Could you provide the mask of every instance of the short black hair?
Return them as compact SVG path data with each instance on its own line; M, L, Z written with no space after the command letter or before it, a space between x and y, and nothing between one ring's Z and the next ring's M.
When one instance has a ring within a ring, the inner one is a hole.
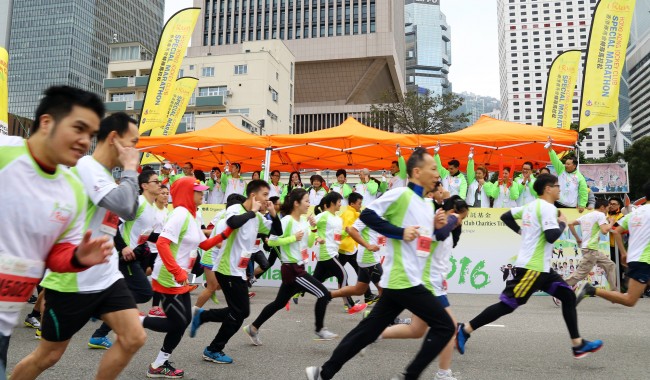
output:
M101 119L105 116L105 108L101 99L95 94L78 88L67 86L51 86L43 92L44 96L40 101L36 109L33 123L31 129L31 133L36 132L40 126L40 117L47 114L51 116L57 122L69 115L74 106L90 109Z
M198 169L193 172L195 178L199 180L203 183L206 181L206 177L204 172L201 170Z
M142 186L143 184L148 183L152 175L156 175L157 176L156 172L152 170L143 170L138 176L139 191L140 191L141 195L143 191Z
M303 198L308 195L307 191L302 188L295 188L289 192L289 193L285 198L285 200L281 207L281 213L284 215L290 215L293 211L295 202L302 203Z
M436 181L434 184L433 189L436 190L440 187L443 186L442 182L440 181Z
M250 195L251 194L259 191L260 189L265 188L270 189L270 188L269 184L265 181L260 179L258 180L253 180L248 183L246 187L246 194Z
M577 162L576 156L572 155L568 155L564 160L564 163L566 163L566 161L571 160L573 164L577 164L576 160Z
M554 185L558 182L558 178L555 176L551 174L542 174L537 177L537 178L533 186L534 189L539 196L543 195L544 191L544 189L548 186Z
M528 161L524 162L522 165L522 169L524 165L529 165L532 171L533 167L533 166L532 162Z
M190 168L193 169L193 164L190 162L185 162L186 165L189 165Z
M454 166L458 168L459 166L460 168L460 162L458 160L454 159L448 162L448 166Z
M226 208L236 204L243 204L247 199L243 195L235 193L234 193L232 194L231 194L227 197Z
M448 211L453 209L457 212L462 212L468 209L468 206L466 202L458 195L452 195L452 196L448 198L443 201L443 210Z
M424 160L425 155L431 155L424 148L418 147L413 152L407 161L407 173L410 178L413 174L413 170L417 167L421 166Z
M241 164L239 163L232 163L232 166L237 167L238 170L241 170Z
M271 196L273 197L269 197L269 201L271 201L274 205L279 199L280 201L280 197L276 196Z
M650 200L650 180L643 185L643 191L645 195L646 199L646 201Z
M137 121L125 113L123 112L117 112L103 119L100 124L100 128L97 137L97 141L100 142L105 141L108 136L112 131L116 131L119 136L123 136L128 130L131 123L136 125L139 123Z
M348 203L351 204L355 203L359 200L362 200L363 198L364 197L360 194L356 192L353 192L349 194L348 199Z
M608 201L605 199L600 198L596 200L595 204L595 208L598 209L602 207L607 207L608 205Z
M610 201L614 201L618 204L619 208L621 208L623 207L623 203L620 198L616 197L613 197L608 200Z
M323 177L319 175L312 175L310 178L310 184L317 180L321 182L321 185L325 183L325 181Z
M254 171L253 173L252 171L251 178L257 173L261 180L261 171Z
M274 170L271 172L271 176L272 176L277 173L279 175L281 175L281 172L278 170Z
M221 173L221 171L219 167L212 167L212 169L210 169L214 172L215 172L219 171L217 172Z
M336 172L336 177L341 176L339 175L343 175L346 179L347 177L347 173L345 169L338 169Z
M398 161L392 161L391 164L395 164L398 165Z

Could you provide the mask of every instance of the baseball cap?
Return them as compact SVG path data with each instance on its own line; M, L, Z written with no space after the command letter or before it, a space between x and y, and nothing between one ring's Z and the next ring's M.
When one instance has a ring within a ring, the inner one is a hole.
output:
M165 163L163 166L164 169L169 169L169 170L173 169L172 165L168 163Z
M208 186L204 185L198 180L196 180L192 190L202 192L208 190L209 188Z

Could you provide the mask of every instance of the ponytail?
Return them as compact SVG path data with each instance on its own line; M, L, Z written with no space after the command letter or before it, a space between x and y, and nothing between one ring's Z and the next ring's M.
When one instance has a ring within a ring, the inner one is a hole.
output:
M314 214L317 215L323 212L327 208L331 207L332 204L336 204L338 201L343 199L343 197L337 192L332 191L325 195L322 199L319 205L317 205L314 209Z
M300 203L304 197L308 194L306 190L301 188L292 189L286 197L284 202L281 207L281 212L284 216L289 215L293 212L294 207L294 203L296 202Z

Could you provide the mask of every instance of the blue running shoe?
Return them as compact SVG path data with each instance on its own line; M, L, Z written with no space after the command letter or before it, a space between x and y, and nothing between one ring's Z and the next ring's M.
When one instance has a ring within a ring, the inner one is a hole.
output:
M107 337L91 337L88 343L88 347L90 348L97 349L109 349L112 345L112 344L111 340Z
M202 323L201 322L200 316L204 311L205 310L201 308L197 308L194 312L194 314L192 318L190 329L190 334L189 334L191 338L194 338L198 329Z
M464 325L463 323L459 323L458 325L456 337L456 345L458 352L462 355L464 354L466 341L470 338L470 334L466 333L464 330Z
M575 359L580 359L585 357L591 353L597 352L602 348L603 344L602 340L588 341L584 339L582 345L578 347L573 347L573 354Z
M231 364L233 361L233 359L227 355L222 351L217 352L213 352L211 351L206 347L203 352L203 360L208 361L220 364Z

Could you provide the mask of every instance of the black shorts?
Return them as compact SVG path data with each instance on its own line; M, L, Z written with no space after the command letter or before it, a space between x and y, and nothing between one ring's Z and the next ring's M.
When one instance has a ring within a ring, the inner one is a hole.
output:
M383 273L383 268L379 263L369 267L359 267L358 277L357 281L360 282L369 284L372 283L379 283L380 280Z
M627 277L631 278L642 284L647 284L650 279L650 264L643 262L628 262L628 268L626 273Z
M525 304L533 293L540 290L544 291L550 295L554 296L557 290L562 287L572 289L559 274L552 270L550 273L546 272L540 272L518 267L515 270L515 275L514 279L506 281L506 286L500 297L501 301L514 309Z
M42 322L42 339L53 342L60 342L68 340L86 324L91 317L100 319L103 314L129 309L136 309L137 307L133 297L124 279L120 279L103 291L95 293L76 293L60 292L45 288L45 309Z

